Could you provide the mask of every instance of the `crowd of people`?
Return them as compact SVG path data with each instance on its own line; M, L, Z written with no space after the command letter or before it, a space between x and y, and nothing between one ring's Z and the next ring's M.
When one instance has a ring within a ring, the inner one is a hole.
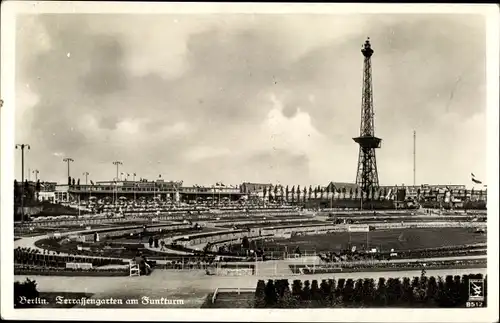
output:
M403 262L381 263L374 263L370 262L362 263L351 263L347 262L335 266L329 265L311 265L303 266L289 265L293 272L299 272L305 274L314 274L338 272L342 270L356 271L368 269L381 268L389 270L394 268L417 269L427 268L427 269L447 267L452 266L484 264L487 260L483 259L474 259L472 260L460 260L446 261L442 260L421 262Z

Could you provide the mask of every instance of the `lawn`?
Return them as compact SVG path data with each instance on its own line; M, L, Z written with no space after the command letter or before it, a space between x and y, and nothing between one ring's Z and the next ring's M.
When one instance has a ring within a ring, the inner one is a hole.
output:
M288 251L292 251L298 246L302 252L306 251L327 252L331 251L336 252L349 248L349 245L357 246L358 249L365 249L368 241L369 248L379 247L381 251L388 251L391 249L398 251L419 249L480 243L486 243L486 234L478 234L467 228L412 228L409 229L375 230L368 233L354 233L342 232L320 235L294 236L289 239L274 239L270 241L265 241L263 244L266 251L284 251L286 246Z

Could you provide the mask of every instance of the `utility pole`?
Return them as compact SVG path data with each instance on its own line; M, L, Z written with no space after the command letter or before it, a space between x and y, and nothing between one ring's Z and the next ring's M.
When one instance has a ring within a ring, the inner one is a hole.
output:
M34 171L33 169L33 173L35 174L35 184L38 180L38 178L39 170L35 169Z
M24 178L24 150L26 147L29 151L30 149L30 145L28 144L15 144L15 149L21 148L21 162L22 166L21 171L21 183L22 187L21 202L21 221L23 225L24 223L24 196L25 190L24 192L25 187Z
M416 186L416 131L413 131L413 186Z
M67 163L67 175L69 181L70 175L70 163L75 161L71 158L64 158L62 161ZM71 185L71 183L68 184Z

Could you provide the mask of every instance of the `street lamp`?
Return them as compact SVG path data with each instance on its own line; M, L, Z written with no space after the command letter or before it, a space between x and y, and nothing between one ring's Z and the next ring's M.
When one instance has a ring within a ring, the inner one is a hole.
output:
M67 163L67 171L68 181L68 185L71 185L70 172L70 163L75 161L71 158L64 158L62 161Z
M26 147L29 151L30 149L30 145L28 144L15 144L15 149L21 148L21 164L22 162L21 177L22 181L21 183L22 187L21 202L21 219L22 225L24 222L24 187L24 150Z
M113 164L114 165L116 166L116 180L120 179L119 178L119 166L124 164L120 161L114 161Z

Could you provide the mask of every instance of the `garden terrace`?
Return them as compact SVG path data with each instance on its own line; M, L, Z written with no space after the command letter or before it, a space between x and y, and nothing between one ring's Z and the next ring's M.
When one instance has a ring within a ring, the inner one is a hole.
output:
M163 232L163 230L169 231L173 231L181 229L191 228L193 226L189 224L148 224L145 228L145 230L143 226L137 226L137 225L125 227L113 228L95 229L82 232L78 233L80 236L84 237L85 241L92 240L95 233L99 233L101 235L101 239L104 238L109 238L117 236L122 236L128 234L135 234L143 232Z
M84 249L80 250L77 248L83 244L77 241L70 241L64 244L60 244L61 239L53 238L45 238L35 242L35 246L52 252L83 256L89 258L98 258L105 257L117 259L130 259L136 256L139 251L149 259L163 259L168 256L177 256L177 254L170 254L167 252L159 252L145 248L141 245L139 249L139 245L130 244L125 247L111 248L104 248L100 249L96 248Z
M294 280L291 285L287 279L269 280L266 285L265 280L258 280L253 307L258 308L382 308L390 307L395 308L464 308L469 299L469 279L483 279L482 274L472 274L460 276L428 277L424 273L419 277L391 278L387 279L380 277L377 282L373 279L333 279L319 281L299 280ZM487 277L484 278L485 302L487 298Z
M333 234L327 234L307 236L299 236L295 235L288 239L275 238L274 241L266 241L266 250L272 250L276 252L282 252L299 247L302 251L306 250L319 252L340 252L346 250L350 250L352 246L357 246L358 251L365 248L367 243L370 243L368 249L378 247L381 252L393 249L397 252L401 250L408 250L434 248L439 247L469 244L486 243L486 235L473 233L467 228L454 227L442 228L430 228L402 228L386 230L375 230L368 233L364 232L337 232Z

